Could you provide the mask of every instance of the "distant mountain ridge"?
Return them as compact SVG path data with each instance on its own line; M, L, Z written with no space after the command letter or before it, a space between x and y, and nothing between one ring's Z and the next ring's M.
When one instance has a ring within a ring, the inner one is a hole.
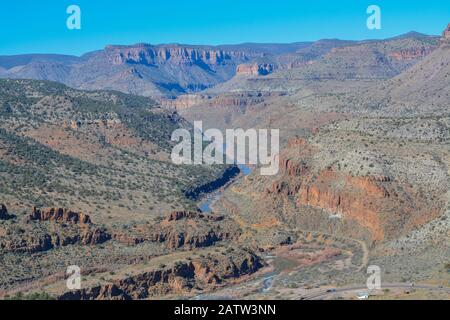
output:
M415 55L421 56L429 53L433 43L438 41L437 37L427 36L412 32L394 39L366 41L349 41L333 39L285 44L270 44L250 43L214 46L200 45L170 44L153 45L143 43L132 45L109 45L102 50L90 52L79 57L63 55L42 54L32 55L0 56L0 78L45 80L56 81L77 89L92 90L108 89L157 98L173 98L180 95L198 92L228 81L236 75L238 70L264 70L265 75L279 69L297 69L309 64L340 48L345 52L346 48L363 45L372 48L375 56L374 64L384 62L377 60L377 50L389 41L404 42L399 48L399 57ZM350 52L349 59L353 60L352 55L363 53L358 51L354 53ZM386 71L389 77L395 75L396 71ZM333 64L339 63L339 57ZM405 53L404 49L411 50ZM260 73L252 71L247 73Z
M78 62L80 58L76 56L55 54L25 54L23 55L10 55L0 56L0 67L6 69L10 69L14 67L21 66L32 63L43 62L48 62L59 63L70 64Z

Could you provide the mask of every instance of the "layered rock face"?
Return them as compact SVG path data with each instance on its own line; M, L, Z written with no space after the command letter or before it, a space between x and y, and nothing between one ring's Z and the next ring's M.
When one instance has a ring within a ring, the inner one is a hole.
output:
M176 99L164 99L160 100L161 104L166 107L174 109L179 110L187 109L198 104L201 104L211 99L212 97L207 95L195 94L186 94L188 95L183 95L181 96Z
M256 63L252 64L242 64L237 67L236 72L237 75L267 75L273 72L274 70L274 66L273 64L263 63L261 64Z
M435 47L422 47L420 48L413 48L390 52L388 55L391 58L398 61L407 61L421 59L433 52L435 49Z
M186 65L190 66L195 64L200 65L223 65L235 61L243 61L254 58L263 56L264 54L241 51L229 51L221 49L187 47L175 45L161 46L155 46L144 44L126 47L116 46L110 46L105 49L109 60L113 65L130 64L136 64L155 65L168 63L178 65Z
M198 212L178 211L169 213L165 219L159 223L150 227L137 226L129 233L115 233L114 238L118 241L130 245L147 241L160 243L165 245L170 250L174 250L182 248L189 250L196 248L213 246L216 242L237 239L241 233L239 229L231 220L219 215L209 214L205 214Z
M355 220L361 225L371 231L373 240L382 240L385 236L379 210L383 207L383 203L388 202L389 193L383 185L384 182L389 182L390 178L360 177L344 176L331 170L327 170L320 173L316 180L303 185L299 191L299 204L311 206L323 209L331 213L345 216L346 218ZM343 187L338 187L342 180Z
M438 201L433 202L429 199L435 196L431 191L424 192L421 186L404 179L402 175L395 171L391 172L387 170L376 171L376 165L372 163L368 172L362 173L353 173L342 165L317 164L326 153L316 145L312 145L301 139L296 139L288 143L288 148L283 151L280 156L280 175L271 181L267 186L261 201L295 204L294 209L279 215L278 219L293 221L300 224L310 223L316 226L323 222L313 218L322 219L327 216L333 220L325 222L330 226L335 224L333 230L344 232L347 236L360 237L372 242L378 243L395 238L400 234L405 234L442 214L442 204ZM340 156L339 160L345 162Z
M305 139L299 138L288 140L288 148L293 149L302 148L304 159L297 161L287 155L282 153L279 160L280 166L280 173L283 178L275 180L270 187L265 189L265 194L279 196L281 195L286 196L295 196L298 192L301 186L301 178L306 176L310 173L310 169L307 163L308 154L312 153L313 151L307 143Z
M195 259L192 261L179 261L170 266L163 268L151 270L123 279L115 280L108 284L86 289L79 290L65 293L58 298L62 300L118 300L145 299L153 296L169 294L185 294L191 292L194 288L211 289L218 285L233 279L256 272L262 265L260 258L246 249L235 250L228 257L221 254L213 254L209 260L201 258Z
M270 97L283 95L283 93L271 92L235 92L231 93L221 94L215 96L209 95L193 94L180 96L176 99L166 99L162 100L162 104L167 107L177 109L175 110L182 111L196 106L203 107L234 107L241 108L258 104L263 102Z
M89 216L81 213L77 213L67 209L55 208L40 210L34 208L32 213L28 216L27 224L22 221L18 221L12 225L11 231L5 235L0 237L0 248L6 252L22 253L20 252L35 253L50 250L56 247L61 247L69 245L95 245L107 241L112 238L107 231L94 225Z
M32 213L29 215L30 220L45 221L49 221L58 223L62 223L87 224L91 224L91 220L89 216L85 214L81 213L74 212L70 210L61 208L53 208L45 210L41 210L34 208Z

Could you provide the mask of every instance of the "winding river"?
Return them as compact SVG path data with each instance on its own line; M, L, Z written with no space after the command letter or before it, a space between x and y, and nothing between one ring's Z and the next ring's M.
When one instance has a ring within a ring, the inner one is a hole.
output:
M262 274L251 280L250 283L259 288L260 292L263 293L269 292L277 276L282 272L286 270L284 263L276 263L282 260L275 256L268 256L264 259L272 262L274 266L274 270L270 272ZM212 208L214 204L220 201L226 188L230 185L237 181L236 179L240 179L251 174L255 168L245 165L238 165L240 172L239 176L229 184L205 196L198 205L199 209L203 212L208 213L214 212ZM195 300L234 300L232 296L218 294L211 293L213 294L201 294L193 298ZM229 287L228 290L236 286L239 291L239 287L245 285L244 283Z
M221 188L207 195L202 199L198 205L198 208L203 212L207 213L211 213L213 210L212 211L212 206L222 198L224 190L224 188ZM248 175L252 173L253 170L254 169L246 165L238 165L239 171L240 169L240 174L238 177L238 179Z

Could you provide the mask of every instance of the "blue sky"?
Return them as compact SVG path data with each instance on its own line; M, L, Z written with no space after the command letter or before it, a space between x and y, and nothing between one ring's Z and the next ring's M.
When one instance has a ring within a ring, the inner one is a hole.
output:
M32 53L58 53L79 55L86 52L103 48L106 44L129 44L141 42L154 43L225 44L248 42L276 42L280 43L317 40L324 38L356 39L383 38L394 36L413 30L429 34L440 34L450 20L450 1L446 0L307 0L277 0L273 1L257 0L230 0L226 1L202 0L130 0L126 1L108 0L2 0L0 4L0 55ZM66 26L66 8L73 4L79 5L82 13L82 30L68 30ZM382 13L382 30L369 30L366 26L366 8L372 4L380 6Z

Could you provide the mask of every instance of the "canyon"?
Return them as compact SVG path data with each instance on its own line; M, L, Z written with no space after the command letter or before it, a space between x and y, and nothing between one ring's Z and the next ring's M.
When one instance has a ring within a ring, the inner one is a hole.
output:
M314 289L327 290L365 284L369 264L381 267L383 282L449 285L450 176L449 57L449 26L440 38L413 32L389 39L360 41L326 40L289 44L253 44L210 46L170 44L111 45L79 57L44 55L0 57L0 93L0 198L0 241L1 257L0 298L43 292L59 300L198 299L216 297L239 299L301 299ZM205 128L280 129L279 173L271 176L260 175L258 166L247 168L235 166L175 165L170 159L172 133L179 128L192 133L194 122L202 120ZM82 267L83 287L79 290L66 289L64 269L73 264Z

